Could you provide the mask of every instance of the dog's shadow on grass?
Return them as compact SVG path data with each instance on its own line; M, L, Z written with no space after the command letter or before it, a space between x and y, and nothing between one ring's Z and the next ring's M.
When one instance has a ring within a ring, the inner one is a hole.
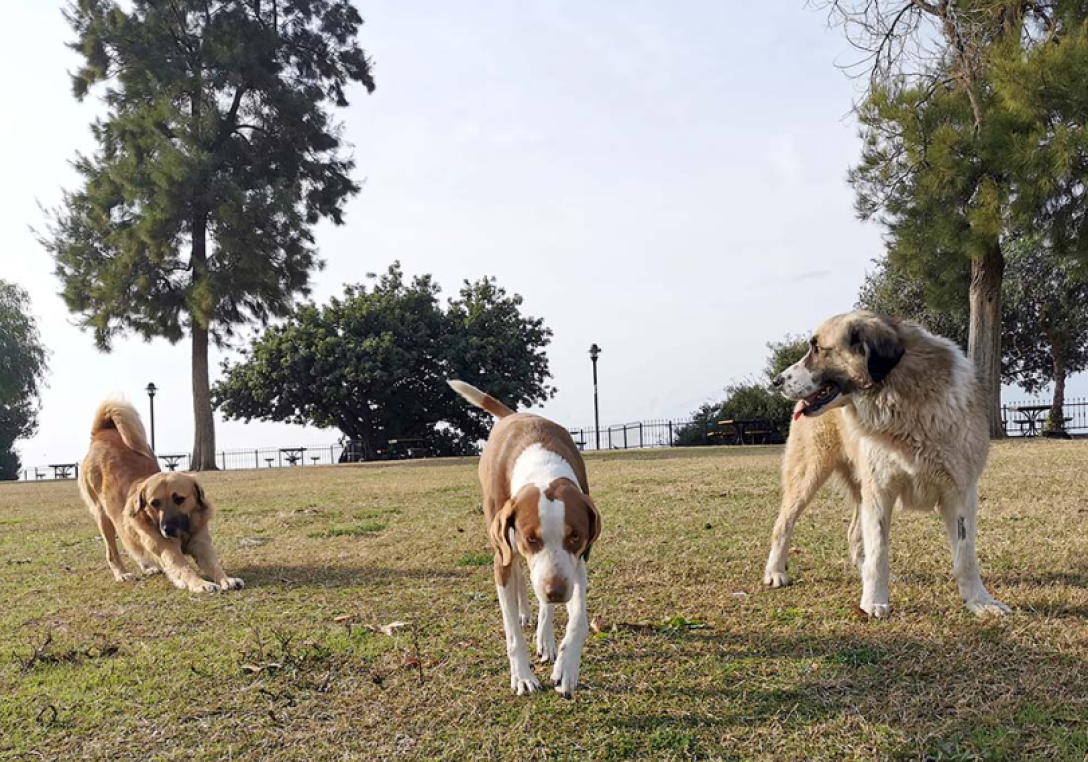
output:
M1088 684L1079 679L1088 665L1070 654L1027 645L1010 628L952 628L938 640L883 630L876 623L872 633L821 634L699 631L676 635L653 633L632 635L594 651L587 659L610 678L591 681L594 689L608 695L625 694L632 710L612 720L620 735L636 738L644 754L659 744L690 744L681 750L695 754L699 745L747 726L761 726L801 738L816 724L830 728L863 720L868 725L887 728L899 735L894 757L913 759L986 759L999 752L1013 760L1046 739L1054 758L1072 759L1088 748L1077 713L1068 708L1088 702ZM641 682L643 687L626 687L615 676L628 663L648 664L665 652L670 664L689 664L680 679L662 663L661 681ZM636 697L640 694L669 697L670 712L659 712ZM677 702L691 704L679 712Z
M445 582L467 578L472 573L468 570L457 570L426 568L402 568L363 566L255 564L230 570L232 574L245 580L247 587L256 588L284 588L289 589L303 587L336 588L351 588L396 587L427 582Z

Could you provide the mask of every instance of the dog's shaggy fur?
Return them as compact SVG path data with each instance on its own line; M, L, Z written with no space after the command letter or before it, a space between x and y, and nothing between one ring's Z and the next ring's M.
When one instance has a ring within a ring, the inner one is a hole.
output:
M117 547L117 536L144 574L163 572L176 587L196 592L209 592L243 588L243 580L226 576L219 562L207 528L214 512L197 480L185 473L162 473L147 441L143 426L135 409L129 403L108 401L99 406L92 425L90 449L81 466L79 481L80 492L96 521L107 550L107 562L116 580L120 582L135 579L126 569ZM186 555L193 556L201 571L213 581L205 580L187 561Z
M860 607L871 616L885 616L889 610L889 570L888 543L893 508L897 502L908 509L937 509L945 522L956 580L968 609L979 614L1003 614L1009 609L987 592L980 578L975 547L978 481L986 463L989 445L987 420L974 368L956 345L910 322L891 319L866 312L855 312L830 318L817 329L806 356L774 380L784 395L797 402L782 469L783 497L763 581L774 588L786 585L790 537L796 521L821 485L831 476L838 477L854 515L848 533L851 556L860 571L863 585Z

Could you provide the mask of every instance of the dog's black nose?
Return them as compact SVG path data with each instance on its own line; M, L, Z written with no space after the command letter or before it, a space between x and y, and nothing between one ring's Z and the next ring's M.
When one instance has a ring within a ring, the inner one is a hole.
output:
M781 387L785 381L783 374L778 374L772 381L773 386L777 388Z

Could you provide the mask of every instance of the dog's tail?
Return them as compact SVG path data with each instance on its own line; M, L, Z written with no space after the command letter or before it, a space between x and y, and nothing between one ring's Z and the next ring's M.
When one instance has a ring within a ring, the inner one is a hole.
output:
M114 400L107 400L101 404L96 411L91 431L92 437L100 431L112 429L116 430L124 443L129 449L139 453L155 457L148 442L144 427L136 409L129 402Z
M471 403L500 419L514 414L514 411L490 395L464 382L457 380L451 380L447 382L451 388Z

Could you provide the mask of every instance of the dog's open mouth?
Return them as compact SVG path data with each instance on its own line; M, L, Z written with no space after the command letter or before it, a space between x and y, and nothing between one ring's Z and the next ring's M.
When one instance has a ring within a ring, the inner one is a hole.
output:
M814 394L797 401L793 413L793 421L804 415L813 415L838 397L841 392L840 386L833 382L827 382Z

